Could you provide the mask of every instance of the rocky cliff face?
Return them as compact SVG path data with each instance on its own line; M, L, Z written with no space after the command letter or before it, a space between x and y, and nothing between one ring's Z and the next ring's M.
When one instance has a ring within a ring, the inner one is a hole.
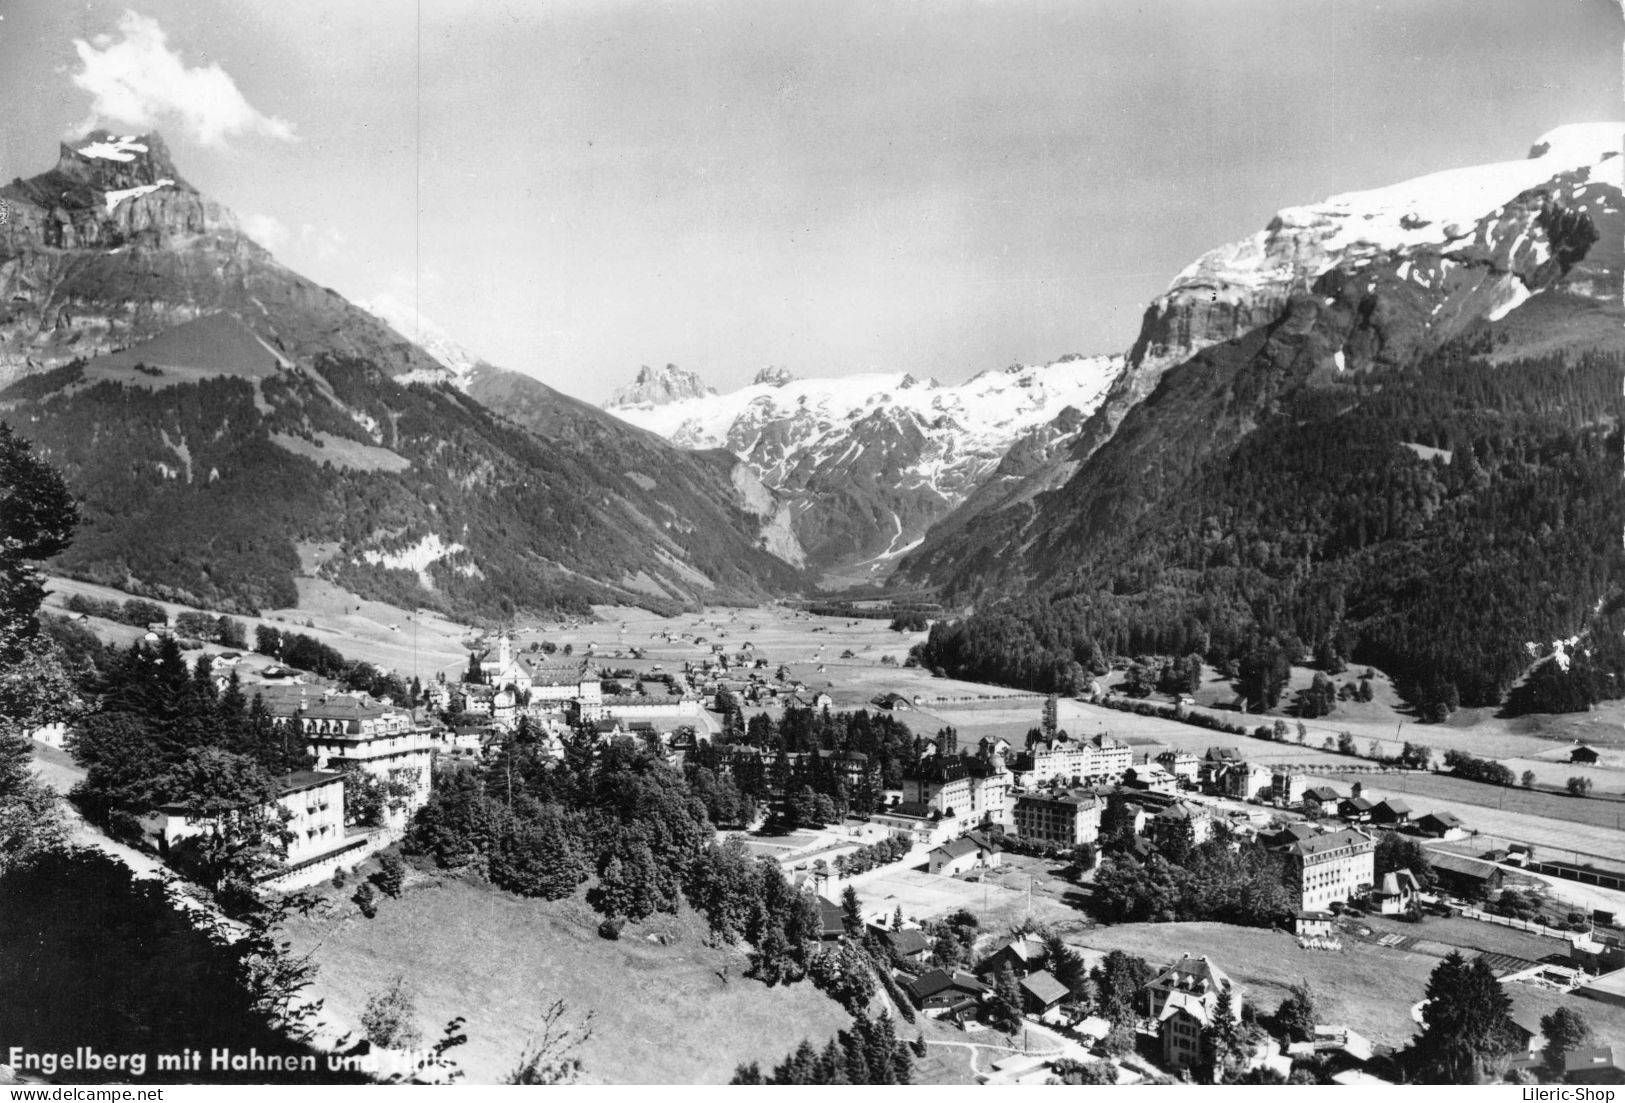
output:
M1554 252L1546 251L1550 236L1539 222L1542 202L1569 210L1619 175L1622 136L1620 124L1583 124L1558 128L1536 141L1527 159L1450 170L1374 190L1336 195L1318 203L1283 209L1261 232L1206 252L1175 277L1168 290L1148 307L1126 369L1079 438L1073 457L1081 461L1113 435L1126 412L1152 393L1163 372L1203 349L1239 337L1279 318L1292 294L1307 290L1333 269L1373 268L1412 257L1420 271L1445 271L1448 276L1447 298L1466 281L1496 285L1484 314L1550 284L1562 265ZM1436 337L1462 319L1467 303L1459 300L1431 330ZM1596 287L1607 296L1609 281L1591 282L1583 276L1570 282L1572 288ZM1389 358L1404 354L1394 347Z
M700 398L717 393L703 383L697 373L683 370L672 363L661 368L641 367L635 381L629 386L615 391L605 406L610 409L662 406L692 398Z
M222 310L232 313L283 352L298 357L328 351L363 356L385 365L391 374L437 369L437 362L372 315L277 263L270 253L246 236L229 210L195 190L175 168L160 134L125 136L96 131L80 142L62 146L54 169L0 187L10 218L0 229L0 386L25 375L136 345L172 327Z

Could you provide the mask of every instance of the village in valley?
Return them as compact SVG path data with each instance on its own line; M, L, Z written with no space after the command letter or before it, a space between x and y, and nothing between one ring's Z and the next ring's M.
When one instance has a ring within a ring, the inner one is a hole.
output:
M328 925L442 891L445 859L423 843L423 810L457 780L539 765L634 753L685 780L729 847L776 868L806 903L808 961L847 971L820 986L855 1014L883 1016L912 1055L910 1079L942 1083L1298 1082L1373 1085L1403 1080L1400 1056L1424 1029L1429 988L1445 974L1486 984L1509 998L1511 1032L1492 1058L1502 1075L1529 1081L1617 1085L1625 1075L1625 861L1613 813L1577 828L1541 811L1499 812L1502 786L1460 780L1462 756L1420 743L1461 736L1447 727L1415 728L1413 743L1321 734L1339 723L1241 715L1227 681L1210 668L1166 676L1155 690L1126 662L1097 676L1074 698L933 677L908 658L921 633L857 605L832 616L784 605L661 616L630 608L599 608L596 617L479 629L375 604L287 611L244 625L150 602L165 618L134 627L110 618L113 592L60 579L47 608L112 641L177 652L226 692L256 699L271 733L308 766L283 775L263 815L281 824L279 853L257 875L263 889L316 892ZM1531 772L1511 791L1572 809L1619 808L1620 740L1583 742L1505 734L1507 756L1598 779L1596 797L1542 792ZM285 653L306 630L330 648L404 660L403 627L413 634L410 665L373 664L399 693L376 695L293 665ZM139 818L139 834L97 844L159 858L222 829L221 810L162 803ZM84 774L61 749L72 735L61 725L35 733L43 777L64 792ZM636 937L638 909L610 910L597 934L614 941ZM1347 698L1358 701L1382 675L1347 671ZM337 999L324 1029L339 1038L347 1028ZM649 953L678 936L649 925ZM315 920L304 937L315 947L334 933ZM735 1082L771 1075L742 1061ZM1550 833L1519 837L1524 821L1543 822ZM792 1052L778 1073L789 1078L806 1053Z

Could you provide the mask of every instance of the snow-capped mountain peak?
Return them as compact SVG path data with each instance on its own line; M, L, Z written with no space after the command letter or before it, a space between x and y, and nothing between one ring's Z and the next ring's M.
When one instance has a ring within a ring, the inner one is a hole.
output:
M750 385L726 394L709 393L663 402L625 400L628 393L642 394L649 386L645 377L605 405L614 415L691 449L725 448L744 460L765 484L796 502L793 524L812 561L823 565L872 558L885 562L919 539L928 525L959 503L992 473L1011 446L1071 408L1086 414L1098 406L1123 364L1123 357L1070 357L1047 365L1019 365L980 374L962 384L946 385L906 373L869 372L833 378L798 379L782 369L764 369Z

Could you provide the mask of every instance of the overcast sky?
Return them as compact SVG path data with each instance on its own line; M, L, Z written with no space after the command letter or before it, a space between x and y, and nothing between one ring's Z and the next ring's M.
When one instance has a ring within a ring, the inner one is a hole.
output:
M730 390L770 363L806 376L902 369L952 382L992 366L1127 349L1146 303L1201 251L1258 230L1278 208L1457 165L1520 157L1543 131L1566 122L1621 118L1621 10L1615 0L1152 0L833 2L582 0L575 2L258 2L0 3L0 178L32 175L52 165L58 139L91 121L164 132L184 176L235 210L288 265L356 300L387 292L419 307L477 353L596 402L646 363L675 362Z

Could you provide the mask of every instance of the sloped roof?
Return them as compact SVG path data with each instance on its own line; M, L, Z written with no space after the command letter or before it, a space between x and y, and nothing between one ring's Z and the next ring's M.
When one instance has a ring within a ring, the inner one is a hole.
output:
M985 994L990 991L988 986L969 974L957 971L951 974L943 969L931 969L904 985L918 1000L923 1001L943 992L953 990L975 995Z
M921 930L909 928L899 931L883 930L878 933L878 937L889 945L891 949L900 954L907 955L925 952L931 948L931 943Z
M1571 1050L1566 1056L1564 1065L1566 1074L1608 1067L1623 1067L1614 1045L1605 1045Z
M1057 1002L1069 995L1069 990L1060 981L1047 971L1040 970L1022 979L1019 987L1046 1006Z
M1374 846L1372 838L1352 828L1344 828L1337 831L1301 840L1291 846L1291 851L1297 855L1306 856L1350 846Z
M1411 870L1403 869L1383 874L1379 890L1382 895L1397 896L1406 893L1415 893L1419 891L1419 887L1415 877Z
M1204 955L1200 956L1186 954L1179 961L1156 976L1151 982L1151 986L1164 989L1206 989L1216 992L1233 986L1230 978Z
M1429 851L1430 863L1436 871L1444 871L1454 874L1487 881L1497 872L1497 868L1493 863L1461 855L1440 851Z
M980 844L973 839L967 837L954 840L935 848L931 853L935 855L940 853L950 860L983 850L996 852L997 848L993 846Z

